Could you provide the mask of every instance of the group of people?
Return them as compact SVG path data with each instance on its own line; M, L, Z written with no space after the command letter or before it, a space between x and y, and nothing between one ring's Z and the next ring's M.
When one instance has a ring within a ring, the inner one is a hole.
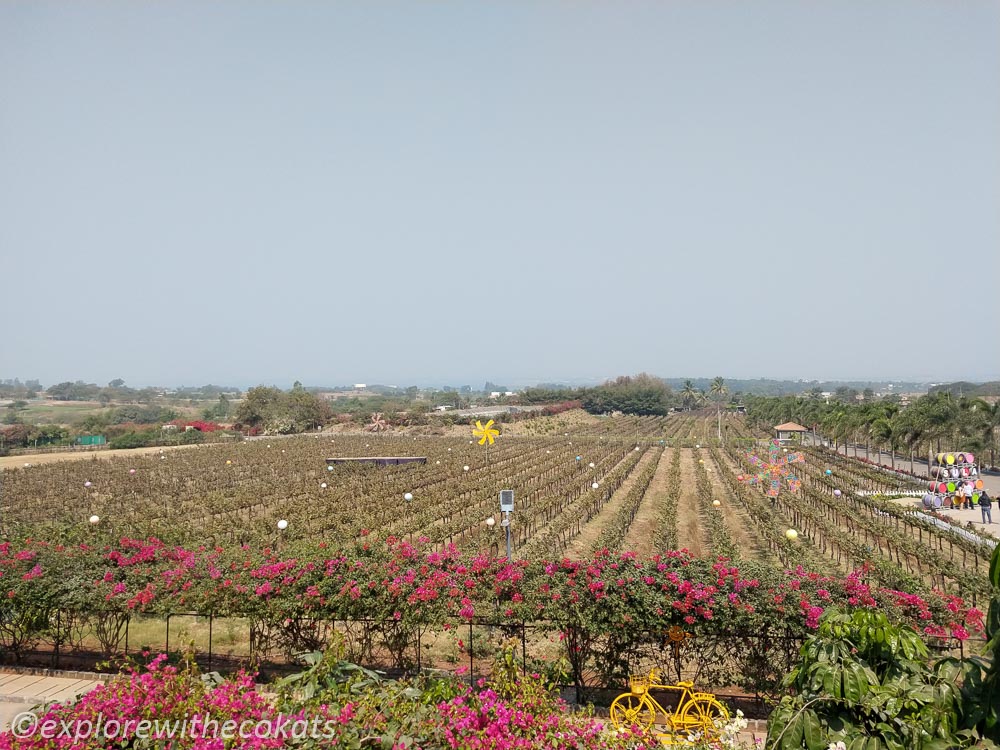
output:
M966 484L961 489L958 498L960 501L962 509L973 509L977 504L981 511L983 524L989 523L992 524L991 510L992 506L992 501L986 489L984 489L979 493L978 504L974 499L974 493L972 484Z

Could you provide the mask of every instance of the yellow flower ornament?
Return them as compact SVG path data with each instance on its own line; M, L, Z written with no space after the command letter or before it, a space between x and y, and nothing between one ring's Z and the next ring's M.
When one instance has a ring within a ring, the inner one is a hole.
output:
M475 427L472 431L473 436L479 438L479 445L490 445L494 444L495 438L499 436L499 430L493 426L495 421L491 419L484 426L480 420L476 420Z

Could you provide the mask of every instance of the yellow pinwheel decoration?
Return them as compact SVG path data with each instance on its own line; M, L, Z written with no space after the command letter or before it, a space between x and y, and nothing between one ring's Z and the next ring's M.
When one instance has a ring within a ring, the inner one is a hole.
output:
M479 419L475 423L475 428L472 430L473 436L479 438L479 445L492 445L500 433L498 429L494 427L494 420L490 419L484 426Z

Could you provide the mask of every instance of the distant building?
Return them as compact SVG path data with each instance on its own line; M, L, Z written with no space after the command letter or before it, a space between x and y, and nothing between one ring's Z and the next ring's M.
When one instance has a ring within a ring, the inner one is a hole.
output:
M774 427L775 438L780 441L788 441L796 437L808 432L807 428L796 423L789 422Z
M362 390L367 388L366 384L354 384L354 389L358 390Z

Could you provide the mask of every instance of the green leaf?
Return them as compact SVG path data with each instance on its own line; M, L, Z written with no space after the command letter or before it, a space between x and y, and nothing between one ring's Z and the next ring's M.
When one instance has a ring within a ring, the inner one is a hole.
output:
M803 740L804 726L803 715L800 713L793 718L785 728L781 743L782 750L796 750L802 747Z
M803 737L806 745L809 750L823 750L827 744L824 740L822 728L819 720L815 712L811 710L803 711Z

